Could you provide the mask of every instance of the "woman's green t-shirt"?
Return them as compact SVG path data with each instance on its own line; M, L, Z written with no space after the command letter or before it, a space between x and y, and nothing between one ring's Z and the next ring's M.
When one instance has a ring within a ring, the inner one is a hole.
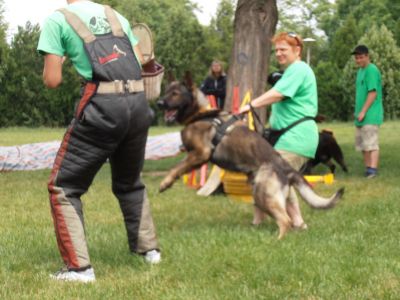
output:
M291 64L285 71L281 79L277 82L273 88L284 96L283 100L272 105L271 116L269 120L270 126L275 129L281 129L286 127L300 119L307 116L312 117L316 117L318 110L318 106L317 87L315 75L309 65L302 61L298 61ZM307 120L298 124L282 135L275 145L275 149L288 151L294 153L310 158L314 158L319 141L318 128L314 120Z

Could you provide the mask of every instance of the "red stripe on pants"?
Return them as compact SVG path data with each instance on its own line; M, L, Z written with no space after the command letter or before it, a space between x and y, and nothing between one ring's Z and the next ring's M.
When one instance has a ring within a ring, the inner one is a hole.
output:
M51 211L53 219L57 241L59 250L64 262L68 268L80 268L80 266L76 254L68 229L60 204L57 197L62 191L62 188L57 186L55 181L66 153L73 128L73 126L71 126L64 136L63 140L57 154L49 180L48 184L48 188L50 201ZM83 95L80 101L76 112L76 116L79 117L87 104L95 93L97 88L97 85L93 83L88 83L85 87Z
M94 83L87 83L85 87L83 95L79 103L79 105L76 112L76 116L79 117L83 111L83 110L92 97L95 93L97 89L97 85Z

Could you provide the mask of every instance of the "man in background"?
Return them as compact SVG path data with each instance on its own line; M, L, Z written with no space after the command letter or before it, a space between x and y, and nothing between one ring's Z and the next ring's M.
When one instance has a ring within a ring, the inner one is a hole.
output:
M365 166L365 177L370 178L376 177L378 173L379 153L379 148L378 135L379 127L383 122L382 88L381 73L375 64L371 63L369 55L369 49L364 45L358 45L351 54L354 55L355 62L360 67L357 72L356 83L355 108L355 124L356 128L355 141L356 150L362 152Z

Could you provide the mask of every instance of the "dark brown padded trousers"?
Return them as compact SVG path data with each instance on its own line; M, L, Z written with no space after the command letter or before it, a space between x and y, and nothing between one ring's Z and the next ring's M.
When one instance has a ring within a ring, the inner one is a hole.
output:
M48 185L51 208L59 249L65 264L71 270L82 270L90 267L90 262L85 234L81 197L88 189L101 166L109 159L112 173L112 189L119 202L125 222L130 250L137 253L143 253L153 249L158 249L158 244L145 188L140 179L140 175L144 161L144 154L148 131L152 118L152 114L143 92L118 94L96 94L96 83L87 83L74 118L65 135L55 161Z

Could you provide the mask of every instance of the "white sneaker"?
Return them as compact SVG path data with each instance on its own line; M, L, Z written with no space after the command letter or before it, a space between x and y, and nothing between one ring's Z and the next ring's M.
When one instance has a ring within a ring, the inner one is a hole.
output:
M90 268L84 271L73 271L66 269L62 269L54 274L50 275L51 278L56 280L65 281L72 281L86 283L95 281L95 276L93 268Z
M157 250L151 250L147 252L146 252L144 256L144 259L147 263L152 264L156 264L160 263L161 259L161 253Z

